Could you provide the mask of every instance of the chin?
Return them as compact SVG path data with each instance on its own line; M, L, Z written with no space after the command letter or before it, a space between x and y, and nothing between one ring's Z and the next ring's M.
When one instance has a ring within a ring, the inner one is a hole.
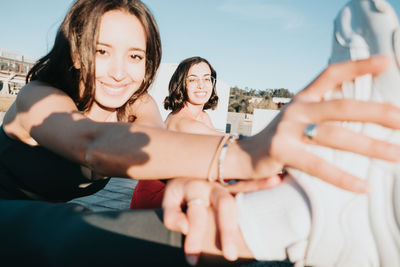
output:
M96 100L99 104L105 108L110 109L116 109L121 107L127 103L130 98L130 97L119 98L113 99L109 97L106 97L102 99L96 99Z

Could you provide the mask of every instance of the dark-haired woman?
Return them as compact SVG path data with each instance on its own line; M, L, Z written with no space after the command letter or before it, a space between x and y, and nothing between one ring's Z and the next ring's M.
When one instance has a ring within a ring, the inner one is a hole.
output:
M211 65L206 59L199 57L193 57L184 60L179 64L170 81L169 88L169 95L165 98L164 105L165 109L172 110L165 122L167 128L174 131L187 132L203 134L211 134L224 135L215 130L212 124L210 117L204 110L215 109L218 103L218 97L216 91L216 85L217 73Z
M170 79L169 88L169 94L165 99L164 104L164 108L171 111L165 122L167 129L174 131L201 134L223 135L224 133L219 132L214 129L210 116L204 111L208 109L215 109L218 103L218 97L216 91L216 83L217 73L211 65L206 59L199 57L192 57L184 60L180 63ZM161 208L162 200L164 194L165 182L158 180L140 180L136 186L132 198L131 209L148 209Z
M336 130L346 142L328 143L329 135L324 134L324 120L358 120L379 123L394 128L399 126L400 110L393 108L389 119L384 104L371 103L366 111L363 103L340 101L321 102L323 93L345 80L367 73L379 73L385 66L385 61L381 59L344 63L331 67L306 89L261 133L248 139L235 141L226 146L228 140L219 136L178 133L164 129L156 106L146 91L154 79L161 57L161 45L157 25L147 7L140 0L77 0L70 9L60 27L52 50L33 67L28 76L28 83L20 92L15 102L6 114L0 132L0 233L3 240L7 240L1 251L1 262L4 266L35 265L45 266L138 265L170 265L181 266L185 264L181 235L163 228L160 211L122 211L94 213L79 205L61 203L77 197L91 194L101 189L111 176L147 179L161 179L189 177L214 181L222 176L241 179L266 177L286 166L298 168L340 187L357 192L364 192L367 186L355 177L336 168L306 151L306 140L303 133L309 123L319 123L320 133L315 135L314 142L398 162L398 156L376 148L383 142L351 136L342 127ZM346 112L337 113L338 104ZM221 154L221 147L225 147L225 154ZM355 145L351 140L359 138Z

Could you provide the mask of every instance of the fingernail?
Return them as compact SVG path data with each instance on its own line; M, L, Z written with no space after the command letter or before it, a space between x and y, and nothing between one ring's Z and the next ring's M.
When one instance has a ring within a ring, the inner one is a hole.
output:
M237 255L236 247L231 244L224 246L224 254L226 259L232 261L233 261L237 260L238 256Z
M199 259L199 256L197 255L191 254L187 255L189 254L186 254L186 260L189 265L194 266L196 265Z

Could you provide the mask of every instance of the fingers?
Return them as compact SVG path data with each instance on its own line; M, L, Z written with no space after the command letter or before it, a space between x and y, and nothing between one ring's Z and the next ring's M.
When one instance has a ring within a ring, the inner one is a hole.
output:
M167 229L174 231L179 232L186 235L188 232L189 224L185 214L182 212L181 208L177 209L173 207L169 206L165 206L163 207L164 213L164 218L163 216L164 224Z
M198 261L200 253L201 252L207 224L209 201L210 185L204 181L193 179L185 179L181 178L168 181L163 200L162 206L164 210L164 224L168 229L181 232L186 235L184 247L187 262L191 265L196 265ZM183 202L187 205L186 213L183 212L182 207Z
M310 143L309 137L316 144L332 148L349 151L370 157L399 162L400 156L400 146L394 145L368 137L359 133L353 132L336 124L329 124L325 122L337 121L369 123L373 123L394 129L400 129L400 109L387 103L379 103L365 102L349 99L322 101L327 92L340 87L344 82L351 81L360 76L367 74L376 75L384 71L390 64L390 58L385 56L375 56L368 59L332 64L315 79L308 87L298 94L290 104L286 106L271 124L263 133L268 136L273 135L268 149L268 154L273 156L276 162L284 166L294 167L334 185L344 189L359 193L365 193L369 185L365 181L343 171L314 154L305 151L305 145ZM305 136L304 132L307 124L318 124L316 135Z
M236 194L240 192L246 193L260 190L272 188L279 185L281 183L281 179L279 175L275 175L268 178L262 179L253 180L245 181L240 181L234 184L227 187L227 188L231 194Z
M196 203L188 206L187 211L186 210L189 223L189 230L185 240L184 250L186 254L200 254L202 248L203 240L207 227L207 221L206 219L208 215L208 206L204 200L202 203Z
M306 101L320 101L324 97L325 93L339 86L346 81L351 81L358 77L369 73L373 75L381 73L389 66L390 60L387 56L374 56L367 59L354 61L349 61L333 64L329 66L306 88L296 96L296 99L302 99Z
M209 206L208 202L200 198L196 198L188 201L187 204L187 210L186 212L189 224L189 229L185 239L184 248L185 253L187 262L192 266L196 265L199 259L203 246L203 242L205 238L208 224L208 219L207 221L208 214L208 210Z
M215 188L212 193L212 203L216 210L216 216L218 228L219 236L223 254L226 259L231 261L235 261L238 257L238 252L236 246L237 241L240 239L240 231L238 226L236 205L234 197L225 189L221 189Z
M310 121L318 123L324 121L347 121L366 122L378 124L395 129L400 129L400 109L388 103L380 103L363 101L359 101L351 99L341 99L339 100L333 100L315 103L307 103L301 104L292 112L301 112L306 113L306 115Z
M167 184L163 199L162 205L163 211L163 218L164 224L169 230L180 232L187 235L188 229L188 222L186 216L182 210L181 205L184 199L184 190L183 188L184 184L183 179L179 181L170 180Z
M304 149L300 151L293 151L293 156L289 160L289 166L295 168L311 175L317 177L326 182L343 189L357 193L364 193L368 192L368 185L367 181L360 179L355 176L348 173L340 169L332 164L317 156L310 152L305 152ZM300 155L302 156L295 156Z
M378 158L394 162L400 162L400 146L386 142L374 139L347 129L335 124L318 124L318 134L313 138L313 142L320 145L342 150L348 151L370 157Z

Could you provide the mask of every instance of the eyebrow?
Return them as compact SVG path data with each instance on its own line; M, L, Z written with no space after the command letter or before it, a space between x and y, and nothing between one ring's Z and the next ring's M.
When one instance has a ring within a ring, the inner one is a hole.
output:
M139 51L145 53L147 52L144 50L145 49L133 47L128 50L130 51ZM111 48L112 48L112 46L106 43L97 42L97 45L100 45L105 46Z
M192 74L187 77L199 77L196 75ZM204 74L203 77L207 76L211 76L211 74Z

